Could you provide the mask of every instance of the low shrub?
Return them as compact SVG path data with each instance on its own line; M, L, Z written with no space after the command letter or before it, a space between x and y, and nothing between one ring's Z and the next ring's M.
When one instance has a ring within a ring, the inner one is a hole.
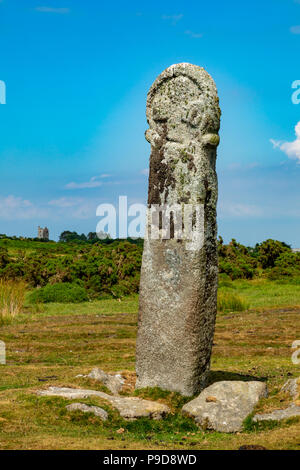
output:
M82 287L75 284L69 283L58 283L53 285L49 284L44 287L37 289L31 293L29 297L29 301L34 304L39 303L47 303L51 302L60 303L78 303L88 301L88 296L86 290Z
M287 278L289 279L298 274L300 273L298 272L292 268L288 268L280 267L277 266L267 271L266 275L267 279L272 280L281 280Z

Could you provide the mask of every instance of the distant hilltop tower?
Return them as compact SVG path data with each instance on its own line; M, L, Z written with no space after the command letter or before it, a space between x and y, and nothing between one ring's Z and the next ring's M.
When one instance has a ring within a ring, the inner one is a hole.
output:
M40 239L44 239L49 240L49 229L47 227L43 228L39 226L38 229L38 238Z

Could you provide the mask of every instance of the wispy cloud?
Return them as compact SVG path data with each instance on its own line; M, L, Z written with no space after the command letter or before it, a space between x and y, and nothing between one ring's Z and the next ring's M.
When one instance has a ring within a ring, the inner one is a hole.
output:
M60 197L62 198L51 200L47 204L56 210L56 216L75 219L86 219L94 217L96 212L96 208L98 204L97 200L82 198L64 197Z
M48 205L57 207L62 208L67 208L76 206L81 203L82 203L83 200L80 198L76 198L62 197L58 199L50 200L48 203Z
M290 142L279 141L272 139L270 139L270 141L273 145L274 148L277 148L284 152L289 158L298 160L300 164L300 120L295 127L295 130L296 138L294 141Z
M221 217L232 217L236 218L249 217L261 217L263 214L263 208L256 205L237 203L230 202L228 203L222 203L220 206L220 213Z
M193 38L194 38L198 39L203 37L203 34L201 33L196 33L190 30L186 30L185 33L187 35Z
M297 26L292 26L290 29L291 33L294 34L299 35L300 33L300 25L295 25Z
M141 170L141 174L147 176L149 175L149 170L150 169L146 168Z
M36 11L44 13L53 13L62 14L66 14L70 12L70 9L68 8L56 8L45 6L39 6L35 8Z
M183 14L175 14L171 15L163 15L162 18L164 20L168 20L170 21L172 25L175 25L183 18Z
M28 200L17 197L13 195L10 195L6 197L0 197L0 217L6 219L12 220L25 219L29 219L39 217L43 217L47 216L47 211L41 208L37 207Z
M74 189L87 189L100 187L103 183L99 179L99 177L95 176L88 181L86 182L78 182L80 183L72 182L68 183L65 187L65 189L71 190ZM105 175L102 177L106 177L110 175Z

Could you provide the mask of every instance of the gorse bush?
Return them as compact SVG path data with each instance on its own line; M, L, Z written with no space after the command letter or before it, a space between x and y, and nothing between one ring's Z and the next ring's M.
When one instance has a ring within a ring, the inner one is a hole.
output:
M268 239L262 243L257 245L258 259L263 269L272 268L276 265L276 261L283 255L281 254L290 253L292 256L291 248L286 244L282 242L270 239Z
M230 292L219 290L218 295L217 307L218 311L222 312L229 311L242 311L247 310L248 306L246 302L238 296L237 295Z
M14 240L0 240L0 277L8 279L25 279L30 287L44 287L49 284L65 283L78 284L86 289L90 298L99 298L107 295L117 297L138 292L139 284L139 274L141 265L142 247L136 244L125 241L114 241L109 244L96 243L92 244L86 243L54 243L24 242L19 240L20 250L16 250L19 241ZM7 250L9 246L13 246L13 251ZM1 246L5 242L5 248Z
M218 245L219 267L219 272L225 274L231 278L232 280L237 279L252 279L256 273L258 265L257 259L250 250L246 247L238 243L233 239L228 245L224 245L223 240L220 236L219 238Z
M25 297L26 286L24 282L20 281L19 282L0 280L0 324L8 322L14 317L20 313L21 313L23 308Z
M274 267L270 268L266 270L268 279L273 280L277 280L286 278L299 277L300 275L300 253L298 252L295 253L290 250L285 250L279 255L278 255L274 263Z
M37 240L10 238L0 235L0 279L16 281L23 280L32 288L43 288L48 285L67 283L80 286L86 290L89 299L97 299L111 297L119 298L128 295L138 293L143 244L143 240L118 240L108 239L99 241L93 232L86 237L72 232L64 232L61 238L63 242L42 242ZM233 239L229 244L225 244L220 236L218 243L218 250L220 281L219 288L234 288L232 281L238 279L253 279L259 277L264 277L275 281L279 279L291 279L300 276L300 253L294 253L289 246L284 243L273 240L267 240L257 245L253 248L244 246Z
M54 302L59 303L78 303L88 301L88 296L86 290L78 285L69 283L56 283L58 284L48 285L39 289L37 289L31 293L29 297L29 301L34 304Z

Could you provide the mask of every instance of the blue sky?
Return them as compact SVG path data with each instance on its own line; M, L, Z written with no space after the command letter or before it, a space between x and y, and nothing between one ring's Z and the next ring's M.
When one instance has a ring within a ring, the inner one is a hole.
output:
M106 2L86 0L0 0L0 79L6 83L6 105L0 104L0 233L35 236L37 225L48 225L53 240L65 229L83 232L96 231L96 206L102 202L115 203L120 195L127 195L129 202L146 202L148 164L150 149L143 135L147 126L145 115L146 94L156 76L173 63L190 62L204 67L213 77L218 87L222 112L221 141L218 151L219 201L218 216L219 232L227 242L233 237L246 244L252 244L267 238L277 238L300 248L300 125L296 139L295 128L300 119L300 105L292 103L292 83L300 78L299 62L300 42L300 0L204 1L122 1Z

